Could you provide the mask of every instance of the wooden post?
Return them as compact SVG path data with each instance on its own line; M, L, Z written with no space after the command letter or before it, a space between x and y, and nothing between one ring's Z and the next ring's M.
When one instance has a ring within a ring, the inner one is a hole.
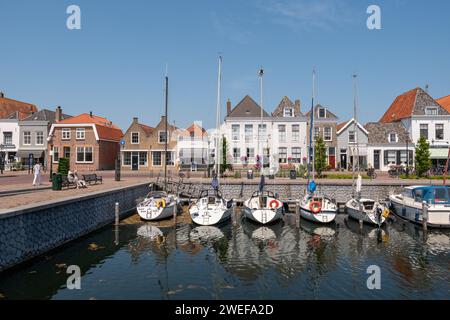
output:
M422 219L423 229L426 233L427 230L428 214L428 207L426 201L423 201L422 214Z
M117 226L119 225L120 215L119 202L116 202L115 205L115 225Z
M232 218L233 226L236 226L237 224L237 206L235 202L233 205L233 209Z
M300 208L298 203L297 202L295 209L296 225L297 228L301 227L300 226L300 217L301 219L300 212Z

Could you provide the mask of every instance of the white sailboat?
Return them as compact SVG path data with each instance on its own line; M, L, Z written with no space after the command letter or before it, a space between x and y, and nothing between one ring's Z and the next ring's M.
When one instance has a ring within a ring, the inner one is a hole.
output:
M150 221L166 219L174 215L179 209L179 203L178 198L176 195L162 191L151 191L142 202L137 205L137 210L141 219ZM168 77L166 74L165 81L165 145L164 178L164 189L167 190L167 163L168 131L167 126L168 128Z
M244 215L246 218L263 225L273 223L281 219L284 213L282 202L278 200L272 192L268 191L264 191L265 184L264 171L264 151L261 143L260 134L260 130L258 130L258 145L260 145L261 157L260 166L261 180L259 186L259 191L254 192L250 198L244 201L242 210ZM261 133L263 126L263 96L262 92L263 86L263 78L264 72L261 68L259 74L260 78L261 98Z
M219 147L220 137L220 121L221 77L221 73L222 57L219 57L218 89L217 94L216 124L217 128L216 137L216 158L214 178L213 178L212 183L213 191L207 190L203 190L200 194L199 198L192 204L189 210L192 221L196 224L204 226L209 226L221 223L231 218L231 216L233 205L233 200L224 199L219 189L220 185L219 183L220 157Z
M304 197L299 202L301 217L307 220L319 223L329 223L334 221L337 213L337 206L330 198L325 195L321 194L316 191L316 185L314 181L314 153L313 142L314 114L315 84L315 68L313 71L313 79L312 102L310 116L310 136L309 155L308 176L307 191ZM312 181L310 181L311 175L312 170Z
M361 197L362 178L358 171L353 197L345 205L349 217L359 221L380 227L389 215L389 211L387 207L375 200ZM355 177L355 168L359 171L360 167L359 158L359 136L357 132L358 128L357 107L357 96L356 75L354 75L354 113L353 124L356 141L356 156L353 157L353 176ZM355 184L355 179L354 180L354 186Z

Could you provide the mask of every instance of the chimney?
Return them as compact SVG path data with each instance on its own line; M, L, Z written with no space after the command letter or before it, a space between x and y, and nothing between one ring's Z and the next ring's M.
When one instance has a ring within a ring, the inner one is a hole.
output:
M0 92L0 98L4 98L4 93L2 92Z
M55 122L57 123L61 121L62 119L62 111L61 106L58 106L55 111Z
M296 111L301 112L301 104L300 100L295 100L295 110L298 110Z
M229 98L227 101L227 117L231 112L231 102Z
M161 115L161 122L164 123L165 123L166 119L167 118L163 115L162 117Z
M90 111L90 112L90 116L92 119L93 115L92 111Z
M137 124L138 122L138 117L134 117L133 119L133 123Z

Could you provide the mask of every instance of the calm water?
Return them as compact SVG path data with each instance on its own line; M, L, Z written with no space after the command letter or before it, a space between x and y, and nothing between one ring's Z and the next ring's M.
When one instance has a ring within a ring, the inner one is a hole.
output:
M179 222L176 229L166 221L165 227L143 223L135 218L129 219L116 231L112 226L73 243L22 268L0 275L0 297L8 299L425 299L450 299L450 233L446 231L429 231L425 239L421 229L409 223L391 220L381 232L366 226L360 232L358 223L346 220L346 215L340 215L335 225L323 227L302 220L298 225L294 215L287 214L283 222L267 227L260 227L237 217L235 226L231 223L220 227L197 227L184 222ZM66 285L66 265L79 265L82 271L81 290L67 290ZM367 275L366 270L369 265L378 265L381 269L381 290L368 290L366 286Z

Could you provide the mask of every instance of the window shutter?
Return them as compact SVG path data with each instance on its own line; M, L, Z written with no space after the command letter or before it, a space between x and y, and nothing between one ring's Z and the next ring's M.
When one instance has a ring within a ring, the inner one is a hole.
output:
M385 166L388 165L388 151L386 150L384 150L384 164Z

